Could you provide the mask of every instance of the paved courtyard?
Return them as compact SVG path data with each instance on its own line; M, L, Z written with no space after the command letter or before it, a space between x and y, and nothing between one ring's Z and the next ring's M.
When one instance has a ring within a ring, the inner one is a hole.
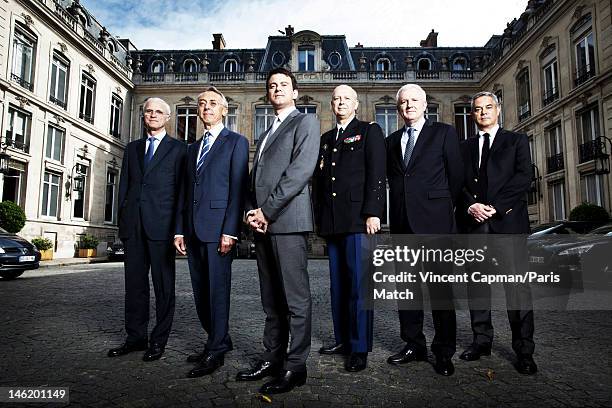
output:
M69 387L71 406L177 407L226 406L399 406L434 407L612 407L612 311L536 312L536 359L540 372L530 377L518 374L513 367L508 323L504 312L493 312L496 335L492 356L470 364L455 357L456 374L448 378L436 375L430 363L422 362L395 367L386 364L385 359L402 347L396 313L390 310L375 312L374 352L370 354L368 369L353 375L344 371L342 358L318 355L317 348L333 339L328 289L327 263L323 260L311 260L309 266L313 299L312 353L309 360L307 384L286 395L272 396L271 404L257 399L257 389L263 382L247 383L233 381L237 372L259 357L263 320L255 261L238 259L234 263L230 328L235 350L225 356L225 365L211 376L194 379L184 377L193 365L185 362L186 355L202 348L205 338L195 314L186 260L177 260L177 304L173 330L162 360L148 363L142 361L140 352L112 359L106 357L107 349L123 343L123 265L119 263L76 265L46 268L26 273L16 281L0 282L0 387L46 386ZM471 341L467 311L458 311L458 353ZM429 316L426 321L426 337L431 341L432 325Z

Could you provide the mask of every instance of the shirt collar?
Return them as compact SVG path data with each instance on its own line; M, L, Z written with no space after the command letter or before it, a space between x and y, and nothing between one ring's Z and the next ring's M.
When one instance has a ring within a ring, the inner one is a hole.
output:
M354 114L348 119L350 120L346 121L344 125L341 125L341 124L337 122L336 124L336 128L338 129L342 128L343 130L347 130L346 129L349 125L355 118L355 114Z
M280 120L281 123L294 111L298 109L294 106L292 107L287 109L282 111L282 112L277 115L276 114L276 118Z
M495 137L495 136L499 129L499 124L496 124L490 131L486 132L479 130L478 132L480 137L481 137L485 134L483 133L487 133L490 135L490 139Z
M160 133L154 136L157 141L160 142L165 137L166 133L166 131L165 130ZM151 137L153 135L151 135L147 133L147 139Z
M420 119L417 122L411 126L408 126L406 123L405 126L404 132L407 133L408 128L412 127L414 129L414 133L416 134L420 133L426 121L424 117Z
M219 122L218 124L214 125L211 129L207 130L206 130L204 134L207 132L209 132L214 139L216 139L222 131L224 128L223 122Z

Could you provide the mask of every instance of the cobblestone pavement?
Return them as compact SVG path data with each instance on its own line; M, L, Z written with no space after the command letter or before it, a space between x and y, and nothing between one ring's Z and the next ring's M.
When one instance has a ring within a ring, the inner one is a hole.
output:
M211 376L188 380L185 376L192 366L184 361L188 354L203 347L205 337L197 320L192 298L186 260L177 260L177 305L173 330L163 358L159 361L144 363L139 352L112 359L106 357L107 349L123 343L123 265L118 263L61 266L28 272L15 281L0 282L2 313L0 320L0 386L69 386L71 406L179 407L188 406L404 406L427 407L612 407L612 311L536 312L536 361L539 366L538 374L530 377L518 374L513 368L508 323L504 312L493 312L496 337L492 356L470 364L455 357L456 374L448 378L436 375L430 363L420 362L396 368L387 364L385 359L402 347L396 312L380 311L375 314L374 350L365 371L353 375L344 371L342 358L319 355L316 351L324 343L330 343L332 336L326 260L311 260L309 266L313 296L313 334L307 384L286 395L272 396L272 404L257 400L257 389L263 382L247 383L233 381L237 371L256 359L260 353L263 320L255 262L250 260L237 260L234 264L230 327L235 349L226 355L225 365ZM458 311L458 352L471 341L468 312ZM426 321L426 336L431 340L432 326L429 316Z

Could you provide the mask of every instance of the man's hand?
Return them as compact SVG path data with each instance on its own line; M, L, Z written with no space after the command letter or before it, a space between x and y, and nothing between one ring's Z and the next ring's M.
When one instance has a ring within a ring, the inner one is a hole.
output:
M261 207L256 209L252 210L247 213L247 222L250 228L257 232L266 233L268 225L268 221L261 210Z
M374 234L380 230L380 218L376 217L368 217L366 220L366 228L367 234L373 235Z
M219 242L218 252L219 252L221 256L224 256L230 252L232 248L236 241L236 240L228 236L224 235L222 235Z
M468 209L468 213L478 222L483 222L492 217L497 211L491 206L480 203L473 203Z
M183 236L178 236L174 238L174 246L178 252L182 255L186 255L187 253L185 244Z

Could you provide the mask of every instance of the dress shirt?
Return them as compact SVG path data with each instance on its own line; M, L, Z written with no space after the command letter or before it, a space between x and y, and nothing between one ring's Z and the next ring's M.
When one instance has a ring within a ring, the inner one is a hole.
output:
M266 134L262 142L259 152L258 156L258 160L260 160L263 151L266 143L269 136L275 132L282 123L293 111L297 109L294 105L293 107L287 109L283 111L276 116L271 128Z
M154 155L161 141L165 136L167 131L163 130L162 132L152 137L156 139L153 147L154 151L153 155ZM153 135L151 135L147 133L147 136L145 148L145 159L149 146L150 142L149 139Z
M487 132L480 130L478 131L479 135L479 159L478 166L480 169L480 164L481 160L482 150L484 142L484 134L487 133L489 134L489 147L492 147L494 139L496 134L499 129L499 125L497 123L491 130Z
M405 125L404 127L404 131L401 138L401 157L403 158L404 156L409 137L408 128L412 127L413 129L414 143L415 147L420 133L425 123L425 118L421 118L421 119L411 126Z

